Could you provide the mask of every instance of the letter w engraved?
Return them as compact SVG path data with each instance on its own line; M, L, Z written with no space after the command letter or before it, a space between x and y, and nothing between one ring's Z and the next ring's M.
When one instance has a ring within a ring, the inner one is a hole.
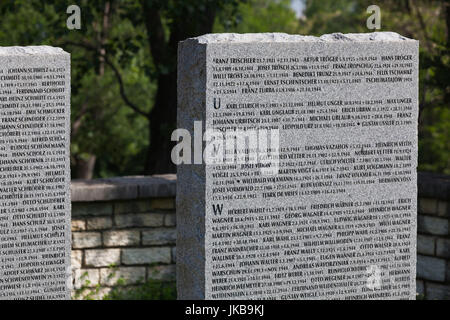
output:
M214 213L214 215L221 215L223 210L223 204L215 204L217 205L212 205Z

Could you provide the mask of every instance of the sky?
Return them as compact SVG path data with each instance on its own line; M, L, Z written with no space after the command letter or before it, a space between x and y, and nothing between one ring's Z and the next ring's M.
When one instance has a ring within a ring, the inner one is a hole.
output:
M301 17L303 15L304 5L304 1L302 0L291 0L291 4L292 8L296 11L297 15L297 17Z

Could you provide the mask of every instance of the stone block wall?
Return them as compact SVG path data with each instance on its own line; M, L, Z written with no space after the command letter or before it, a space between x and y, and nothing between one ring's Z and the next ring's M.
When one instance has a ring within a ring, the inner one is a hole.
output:
M175 175L150 177L130 177L72 182L72 265L74 284L74 298L85 298L88 294L95 298L100 298L114 287L119 285L132 286L150 279L175 281L175 254L176 232L175 197Z
M72 260L75 290L82 288L99 288L98 293L93 297L100 297L119 284L119 278L129 286L151 279L175 281L176 229L175 206L176 182L175 174L147 177L129 177L81 181L73 180L72 185ZM450 299L450 177L426 173L419 173L418 189L419 193L418 234L417 292L429 299Z
M419 173L418 232L417 249L418 253L417 260L417 291L427 299L433 300L438 299L450 299L450 235L449 231L450 227L450 177L440 175L425 173Z

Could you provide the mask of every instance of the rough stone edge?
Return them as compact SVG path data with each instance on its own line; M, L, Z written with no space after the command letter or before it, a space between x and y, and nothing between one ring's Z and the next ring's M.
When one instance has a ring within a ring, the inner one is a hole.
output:
M245 33L241 34L237 33L227 33L207 34L197 37L186 39L187 40L193 40L200 44L223 43L253 43L276 42L372 42L376 41L385 42L398 42L402 41L413 42L419 42L416 40L404 37L394 32L375 32L371 33L351 33L345 34L339 33L325 34L319 37L314 36L294 35L283 33Z
M143 176L137 176L119 177L103 179L85 180L72 180L71 188L72 202L86 202L101 201L124 200L147 198L162 198L175 197L176 193L176 174L167 174L165 175Z
M26 55L24 56L33 55L50 55L69 54L69 53L58 47L47 46L16 46L4 47L0 47L0 56L21 56Z
M177 185L176 210L177 228L177 258L177 294L179 300L205 300L205 248L206 170L205 165L184 164L177 167L177 174L178 178ZM207 45L199 44L195 41L185 41L178 44L178 68L177 93L178 97L177 120L177 127L186 129L194 137L194 120L202 121L205 129L206 111L206 67Z

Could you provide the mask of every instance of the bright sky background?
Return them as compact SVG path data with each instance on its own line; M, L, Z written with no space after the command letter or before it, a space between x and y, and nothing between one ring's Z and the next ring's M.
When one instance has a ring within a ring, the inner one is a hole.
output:
M304 1L302 0L291 0L291 4L292 8L296 11L297 15L297 17L301 17L303 14L304 6L305 8Z

